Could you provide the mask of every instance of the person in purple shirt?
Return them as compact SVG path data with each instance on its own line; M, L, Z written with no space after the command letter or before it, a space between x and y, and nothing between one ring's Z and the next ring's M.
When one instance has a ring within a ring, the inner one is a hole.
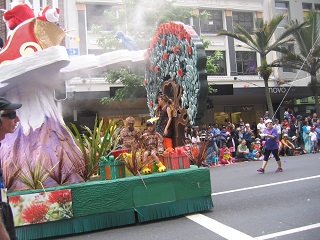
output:
M261 137L265 137L266 141L265 144L265 148L264 159L262 163L262 167L256 171L260 173L264 173L267 165L270 154L272 153L275 158L278 165L278 169L274 172L282 172L283 170L281 166L281 161L278 152L278 136L276 128L273 127L273 124L271 119L267 119L265 123L266 127Z

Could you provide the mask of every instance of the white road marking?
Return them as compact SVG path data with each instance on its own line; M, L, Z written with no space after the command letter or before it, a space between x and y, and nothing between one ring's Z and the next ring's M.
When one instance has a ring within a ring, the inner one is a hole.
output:
M254 239L260 240L264 240L274 238L281 236L287 235L290 234L304 231L320 227L320 223L316 223L318 224L314 224L302 227L292 229L284 231L283 231L276 233L266 235L258 237L257 237Z
M210 194L213 196L225 194L237 192L244 191L248 190L261 188L273 186L278 185L290 183L295 182L306 180L314 179L316 178L320 178L320 175L315 175L317 176L313 176L302 178L296 179L285 181L273 183L261 185L251 187L243 188L232 190L220 192Z
M195 215L190 215L186 216L186 217L202 226L219 235L229 240L240 240L238 239L245 240L252 240L256 239L248 235L230 227L219 222L215 220L205 216L201 214L193 214Z
M264 240L286 235L308 230L320 227L320 223L310 225L302 227L292 229L276 233L266 235L254 238L246 234L212 219L201 214L195 214L186 216L189 219L198 224L219 235L229 240L254 240L252 239L259 240ZM256 186L251 187L232 190L220 192L210 194L213 196L231 193L249 190L262 188L267 187L284 184L296 182L313 179L320 178L320 174L319 175L307 177L274 183L273 183Z

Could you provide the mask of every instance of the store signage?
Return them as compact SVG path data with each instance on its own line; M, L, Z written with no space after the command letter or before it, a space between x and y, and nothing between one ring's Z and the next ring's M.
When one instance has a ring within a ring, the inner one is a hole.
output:
M274 94L282 94L286 93L288 89L284 87L270 87L269 89L269 93Z
M241 106L241 112L247 112L254 111L254 106Z
M220 85L210 85L210 87L214 90L208 94L212 96L221 95L233 95L233 84L220 84L222 85L218 84Z

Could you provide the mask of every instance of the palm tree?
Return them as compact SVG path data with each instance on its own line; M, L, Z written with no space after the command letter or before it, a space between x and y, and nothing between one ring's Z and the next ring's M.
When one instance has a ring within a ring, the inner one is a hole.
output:
M276 40L272 40L273 35L282 20L287 17L287 14L282 14L276 16L269 21L264 23L261 20L256 22L256 28L252 34L239 25L234 22L234 26L233 26L237 33L232 32L224 30L220 31L218 35L225 35L236 39L246 44L245 48L246 47L250 49L259 53L261 58L261 66L257 68L258 72L263 79L264 83L266 99L268 110L271 116L275 115L274 114L271 97L269 90L268 80L272 72L272 68L268 65L267 60L267 54L273 51L283 52L285 48L281 48L281 46L287 43L292 41L290 35L302 27L302 24L293 24L288 27Z
M320 21L318 13L315 11L311 11L305 20L306 26L297 31L292 33L296 44L298 45L300 52L297 54L288 51L286 56L279 59L274 62L274 66L286 66L291 67L296 69L300 69L310 74L311 78L311 82L309 83L309 87L310 87L315 99L315 105L317 114L320 112L319 99L318 100L319 91L318 93L319 82L316 75L320 68L320 57L319 59L320 51ZM291 24L298 25L297 21L292 21Z

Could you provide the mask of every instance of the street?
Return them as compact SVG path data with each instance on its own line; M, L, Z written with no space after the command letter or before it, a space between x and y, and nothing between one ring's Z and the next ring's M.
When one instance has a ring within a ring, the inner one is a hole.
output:
M320 153L291 157L282 157L283 173L275 173L277 166L275 160L271 158L264 174L259 174L256 170L261 167L261 161L246 162L225 166L210 168L212 187L213 210L195 214L140 224L57 238L53 239L101 240L105 239L112 240L124 239L137 240L181 240L190 239L204 240L211 239L215 240L226 239L242 240L249 239L271 239L290 240L294 239L315 240L319 239L320 227Z

